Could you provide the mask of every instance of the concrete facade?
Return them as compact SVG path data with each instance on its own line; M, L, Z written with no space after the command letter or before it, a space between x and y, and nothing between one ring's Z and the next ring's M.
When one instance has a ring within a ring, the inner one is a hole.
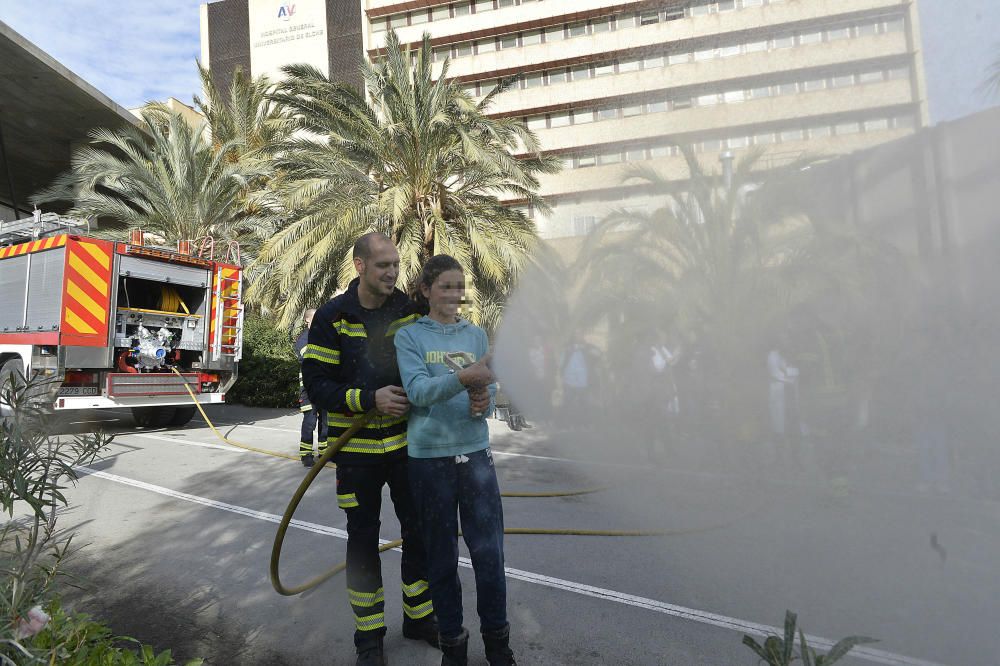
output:
M627 206L644 211L657 204L656 196L622 183L629 164L640 162L671 178L684 178L686 170L674 142L690 143L704 164L717 166L720 153L728 150L738 155L753 145L767 146L762 166L796 158L804 152L839 155L895 139L927 125L927 106L916 3L908 0L677 0L611 2L599 0L468 0L457 2L365 0L361 40L368 58L380 56L388 29L395 29L404 44L417 44L425 31L431 35L439 68L448 57L450 74L472 95L484 96L501 77L518 76L516 86L499 98L491 113L521 118L538 136L544 151L563 157L564 172L544 179L541 192L554 209L548 217L531 212L543 237L556 238L584 234L607 212ZM225 0L215 4L248 3L244 0ZM330 52L344 52L331 41Z

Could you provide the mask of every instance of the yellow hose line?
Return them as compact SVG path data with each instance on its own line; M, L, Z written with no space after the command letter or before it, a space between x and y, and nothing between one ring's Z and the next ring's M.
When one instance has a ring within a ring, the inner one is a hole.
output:
M324 467L335 467L330 460L351 437L368 423L374 414L374 410L366 414L356 417L349 429L342 434L337 439L316 462L300 483L286 508L279 525L272 548L269 570L271 584L277 592L285 596L293 596L314 588L346 569L347 563L342 562L327 571L300 585L288 587L280 579L280 556L284 538L294 513L309 487ZM717 529L721 526L687 530L654 531L644 530L592 530L525 528L504 528L504 535L537 535L627 537L662 536L692 533ZM298 460L297 457L241 444L228 439L216 428L185 381L184 386L202 417L219 439L235 447L272 456ZM550 492L521 492L501 493L501 497L520 497L531 498L576 496L602 491L602 487L581 490ZM378 546L379 553L401 546L403 540L394 540ZM171 368L173 372L183 379L181 373L175 368Z

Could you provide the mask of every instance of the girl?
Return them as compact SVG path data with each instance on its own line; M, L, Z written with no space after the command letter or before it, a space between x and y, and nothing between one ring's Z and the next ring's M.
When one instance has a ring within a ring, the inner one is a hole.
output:
M457 315L465 290L465 278L459 262L448 255L431 257L423 269L415 299L427 315L396 333L395 344L403 386L412 407L408 427L409 478L427 553L431 597L439 625L442 666L466 666L469 634L463 626L461 586L458 574L458 514L475 573L478 612L488 662L492 666L516 666L509 644L503 548L503 521L501 500L489 444L485 417L493 410L494 378L488 366L488 338L483 330Z

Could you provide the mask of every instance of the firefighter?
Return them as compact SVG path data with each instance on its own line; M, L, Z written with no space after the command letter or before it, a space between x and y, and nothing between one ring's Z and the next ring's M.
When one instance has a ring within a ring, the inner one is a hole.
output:
M375 417L339 450L335 457L338 506L346 511L348 536L346 581L356 629L354 637L358 666L384 665L383 638L385 634L384 595L378 550L382 486L388 483L403 542L402 568L403 636L438 646L438 632L427 581L426 562L410 492L407 468L407 421L409 403L402 387L394 349L395 332L419 318L408 297L395 287L399 272L399 255L393 243L384 234L372 233L362 236L354 245L353 259L358 275L343 293L321 307L312 322L302 368L305 388L313 405L328 412L330 443L349 427L356 416L376 408Z
M302 463L305 467L310 468L314 465L315 459L313 443L314 433L318 428L319 456L324 453L327 440L328 416L324 410L313 407L305 390L302 376L301 367L308 340L309 329L316 311L315 309L307 309L303 317L304 329L297 338L294 344L295 352L300 364L299 382L300 392L300 409L303 417L300 437L299 456Z

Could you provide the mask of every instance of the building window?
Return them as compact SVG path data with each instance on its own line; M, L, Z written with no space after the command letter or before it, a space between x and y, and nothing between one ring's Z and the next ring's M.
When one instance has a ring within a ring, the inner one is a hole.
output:
M865 84L879 82L883 81L883 73L880 71L876 71L872 72L864 72L859 75L858 79L861 84Z
M892 80L909 79L910 76L909 67L905 66L904 67L896 68L888 70L887 75L888 79Z
M711 6L707 3L700 4L696 4L690 7L690 12L691 16L695 16L706 15L711 12Z
M580 156L577 160L577 168L584 168L591 167L596 165L596 157L592 155L586 156Z
M643 69L651 69L663 67L665 63L665 59L663 55L655 55L653 56L646 56L643 60Z
M629 150L625 154L625 161L630 162L644 161L646 159L645 154L645 150L641 148L634 148Z
M622 109L622 113L623 117L630 117L637 116L642 114L642 104L636 105L624 106Z
M851 122L847 123L840 123L835 126L836 135L845 135L858 133L860 130L859 123L855 122Z
M468 57L473 55L473 44L470 42L465 42L454 45L455 50L454 54L456 58Z
M594 112L589 109L583 109L573 111L573 124L586 124L594 122Z
M727 140L728 148L733 149L737 149L746 148L749 144L749 137L743 136L741 137L732 137Z
M713 49L701 50L694 52L694 61L702 61L712 59L716 56L716 51L713 47Z
M841 27L843 28L829 29L827 32L827 39L830 41L836 41L850 38L851 34L851 30L850 27Z
M585 80L591 78L591 70L588 64L583 66L579 66L572 69L572 78L574 81Z
M667 111L667 103L664 99L664 101L649 102L646 107L647 109L647 113L659 113Z
M431 21L439 21L447 19L451 17L450 10L450 5L445 5L443 6L433 7L431 10Z
M615 68L614 63L605 63L601 64L594 65L594 75L597 77L603 76L610 75L615 73Z
M763 6L763 0L742 0L742 4L743 8L747 8L757 6Z
M723 99L724 103L739 103L744 101L746 93L742 90L738 90L736 91L728 91L723 94Z
M641 60L635 59L630 59L628 60L621 60L618 64L618 72L621 73L639 71L641 67Z
M904 21L901 17L896 19L890 20L885 23L885 32L889 33L898 32L903 32L905 25Z
M405 27L407 24L407 16L404 12L403 14L397 14L390 17L389 20L390 27L394 29L396 28Z
M718 51L720 57L724 58L729 57L740 55L741 51L740 45L732 45L730 46L720 47Z
M612 31L614 27L614 17L603 17L599 19L595 19L591 21L591 29L594 34Z
M864 122L864 130L867 132L885 130L889 128L889 122L887 118L876 119L868 120Z
M575 37L582 36L586 35L588 31L586 22L576 22L568 25L567 30L569 38Z
M658 11L649 11L638 14L638 22L639 26L643 26L652 25L660 22L660 15Z
M461 89L468 94L472 96L478 96L478 87L476 83L471 83L467 84L461 85Z
M672 108L675 110L679 110L688 109L692 107L692 99L686 97L684 98L677 98L672 101Z
M685 12L683 6L677 6L666 9L662 13L663 21L670 21L682 19L685 17Z
M775 143L775 137L774 133L762 133L754 136L754 143L757 145L766 145Z
M792 48L795 44L795 40L794 36L786 36L784 37L778 37L773 40L773 48L775 49Z
M574 159L571 157L564 157L562 160L562 165L563 169L567 170L575 168L574 163Z
M655 146L650 149L650 155L651 159L655 159L660 158L667 157L671 154L671 150L670 146Z
M813 32L802 33L799 37L799 45L805 45L822 42L823 36L822 30Z
M569 126L571 123L571 117L568 111L561 113L551 114L549 118L549 127L553 128Z
M387 20L384 18L379 18L374 20L371 24L373 33L387 31Z
M476 41L476 52L479 54L483 54L497 51L496 41L492 38Z
M759 52L768 50L768 40L761 40L759 41L749 42L744 45L744 49L746 53Z
M830 126L825 125L813 127L809 129L809 138L814 139L823 138L831 136L832 130Z
M568 74L566 69L558 69L556 70L552 70L547 73L548 79L548 84L551 85L567 82L568 80Z
M780 133L780 141L785 142L798 141L803 139L804 133L802 129L793 129L791 130L785 130Z
M609 152L611 153L606 153L599 156L599 164L603 165L619 163L622 161L622 156L620 152Z
M546 118L543 114L539 116L532 116L527 118L526 126L530 130L537 130L546 128Z
M690 60L691 54L687 52L682 53L672 53L668 55L668 63L671 65L686 63Z
M435 62L441 62L450 56L450 47L441 47L433 49L433 55Z
M803 91L808 92L822 90L826 88L826 79L816 79L814 80L810 80L803 82L802 87Z
M696 98L698 106L710 106L718 104L719 100L719 94L709 94L707 95L701 95Z
M427 10L422 10L418 11L410 12L410 25L417 25L427 23L430 19Z
M490 11L494 10L493 0L475 0L475 13L481 13Z
M879 29L879 23L865 23L856 27L857 35L859 37L871 36L877 34Z
M753 99L765 98L771 96L771 88L768 86L764 86L762 87L755 88L750 91L750 97Z
M453 9L453 16L458 17L463 16L470 15L472 10L471 8L471 4L468 0L464 0L466 1L456 3L452 5Z
M852 86L854 83L854 74L849 74L847 75L842 75L836 76L831 79L831 88L838 88Z
M596 216L590 215L584 215L582 216L574 215L572 222L574 235L585 235L591 232L596 225Z
M723 12L732 11L736 9L736 5L735 0L719 0L717 4L717 12Z
M597 120L601 121L615 119L618 117L618 108L607 108L605 109L599 109L597 112Z
M565 39L565 33L564 26L560 25L558 26L550 27L545 29L545 41L548 42L559 41Z
M704 152L717 152L722 150L723 145L723 141L720 139L709 139L704 141L700 144L701 148Z
M542 43L542 34L541 30L535 30L522 33L521 38L522 46L528 46Z
M893 124L897 129L911 129L915 127L916 122L915 117L911 114L895 117Z
M798 84L795 82L789 82L777 85L777 93L779 96L784 95L793 95L797 93L798 89Z
M518 44L517 34L510 34L508 35L504 35L499 38L498 43L500 49L516 48Z
M543 74L540 72L526 74L524 77L524 88L530 88L541 87L543 84Z

